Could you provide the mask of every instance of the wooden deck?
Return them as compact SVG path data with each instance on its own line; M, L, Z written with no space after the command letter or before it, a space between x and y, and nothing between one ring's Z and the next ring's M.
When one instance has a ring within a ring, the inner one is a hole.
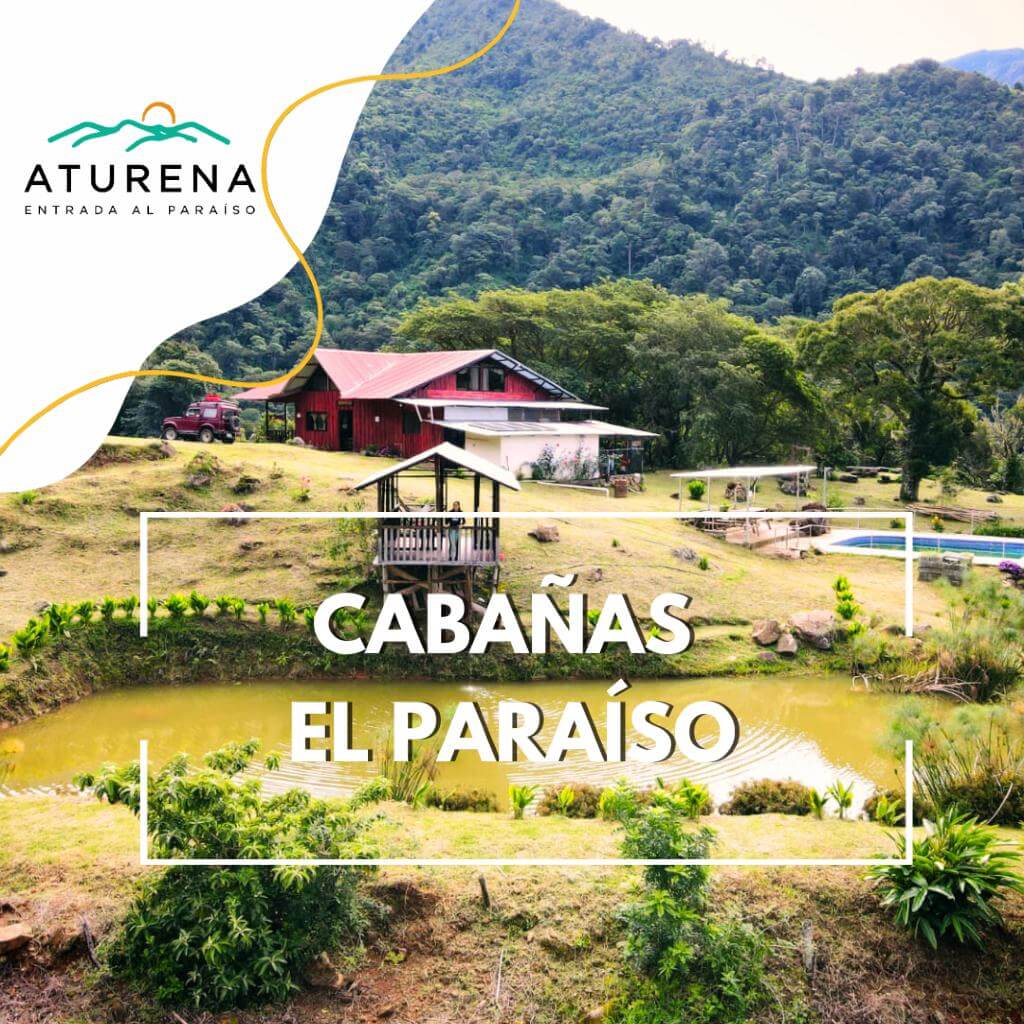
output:
M412 520L395 525L382 523L379 532L375 565L437 565L450 566L495 564L498 560L498 548L497 535L491 520L481 520L465 525L460 529L457 550L451 550L447 528L433 520Z

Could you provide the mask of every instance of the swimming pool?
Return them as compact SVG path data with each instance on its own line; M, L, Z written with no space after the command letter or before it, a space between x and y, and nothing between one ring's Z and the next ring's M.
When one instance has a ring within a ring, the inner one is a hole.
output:
M915 554L928 553L963 553L972 554L980 561L995 563L1004 559L1024 559L1024 539L967 536L961 535L913 534L913 550ZM905 551L905 536L899 532L845 531L827 539L823 547L825 551L865 554L876 554L902 557Z

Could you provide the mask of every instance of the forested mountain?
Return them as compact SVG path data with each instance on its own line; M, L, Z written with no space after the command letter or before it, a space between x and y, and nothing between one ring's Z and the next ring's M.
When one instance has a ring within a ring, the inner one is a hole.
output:
M978 73L1006 85L1013 86L1024 82L1024 47L1000 50L979 50L945 62L946 66L962 71Z
M700 292L728 299L736 311L770 322L788 314L818 316L840 294L895 285L920 275L956 275L991 286L1020 275L1024 262L1024 94L931 61L832 82L803 83L761 68L733 63L686 42L666 44L625 33L544 0L525 0L520 17L503 43L483 60L454 75L423 82L379 84L370 97L340 172L330 209L309 253L327 302L325 345L374 348L391 341L398 319L425 297L476 293L497 287L576 288L623 275L646 278L677 294ZM251 304L181 333L212 356L227 375L250 376L291 366L312 336L312 302L302 273L294 273ZM506 17L510 0L438 0L398 49L389 66L406 69L445 64L477 48Z

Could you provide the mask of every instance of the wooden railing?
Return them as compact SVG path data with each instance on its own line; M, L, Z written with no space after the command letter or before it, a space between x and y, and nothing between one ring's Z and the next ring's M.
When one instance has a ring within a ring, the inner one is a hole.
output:
M496 562L498 555L498 540L495 520L483 518L467 522L460 528L457 550L451 550L448 526L441 520L415 517L380 522L378 537L378 561L383 564L410 563L486 564Z

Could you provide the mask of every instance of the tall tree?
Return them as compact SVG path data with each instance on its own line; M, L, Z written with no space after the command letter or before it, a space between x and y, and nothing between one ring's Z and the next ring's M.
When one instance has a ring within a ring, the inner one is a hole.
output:
M825 322L807 324L798 335L802 361L820 381L868 406L887 410L899 428L902 465L901 500L912 501L918 498L920 482L933 467L949 465L974 425L966 403L993 399L996 389L1013 389L1024 383L1024 319L1019 288L988 289L957 279L922 278L889 290L852 294L835 302L832 316Z

